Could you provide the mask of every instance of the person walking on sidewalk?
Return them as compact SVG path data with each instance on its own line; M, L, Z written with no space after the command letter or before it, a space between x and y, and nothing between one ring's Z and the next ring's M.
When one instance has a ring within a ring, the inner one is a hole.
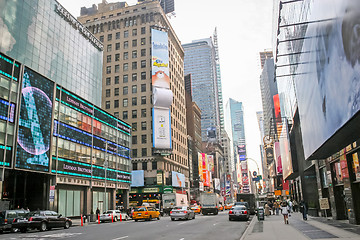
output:
M281 204L281 208L282 214L284 218L284 223L287 224L288 224L288 204L286 200L284 200Z
M270 214L270 208L268 203L266 203L265 206L265 216L269 216Z
M281 204L277 201L275 201L274 206L276 214L277 215L279 215L280 205Z
M308 206L307 204L303 199L300 204L300 212L301 212L303 216L303 220L307 220L307 216Z

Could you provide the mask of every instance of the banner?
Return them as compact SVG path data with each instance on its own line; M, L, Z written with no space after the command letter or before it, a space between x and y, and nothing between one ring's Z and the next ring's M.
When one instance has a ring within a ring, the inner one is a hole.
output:
M282 174L282 164L281 157L280 148L280 144L279 142L275 142L274 144L275 150L275 156L276 162L277 174Z
M171 121L170 110L168 109L163 109L153 108L153 147L159 149L170 149L172 148L171 143Z
M213 174L215 173L214 158L214 156L212 155L207 155L208 163L210 172Z
M168 33L154 29L151 29L152 38L151 36L152 44L152 86L155 87L170 89L169 66L169 62L168 39Z
M185 175L174 171L172 171L172 186L175 187L180 187L184 188L185 186Z

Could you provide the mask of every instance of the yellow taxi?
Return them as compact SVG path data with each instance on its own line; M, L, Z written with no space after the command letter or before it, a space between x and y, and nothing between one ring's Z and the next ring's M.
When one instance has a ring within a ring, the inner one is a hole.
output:
M220 210L218 211L223 211L224 209L224 207L221 203L218 208Z
M225 206L225 210L228 210L232 208L233 206L233 204L226 204Z
M155 207L147 206L142 206L137 208L136 208L133 213L132 217L135 221L136 222L139 220L145 220L149 221L153 219L157 219L160 220L160 213Z
M198 205L193 205L192 207L191 205L191 210L195 211L193 212L195 213L199 213L199 215L201 211L201 207Z

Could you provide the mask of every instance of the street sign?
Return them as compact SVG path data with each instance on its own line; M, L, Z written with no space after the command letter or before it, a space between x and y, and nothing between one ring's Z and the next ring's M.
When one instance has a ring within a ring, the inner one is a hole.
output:
M257 176L257 172L255 171L253 171L253 176L256 177Z
M321 198L319 199L320 209L323 210L330 209L328 198Z
M260 178L258 177L252 178L253 182L254 180L255 182L260 181Z

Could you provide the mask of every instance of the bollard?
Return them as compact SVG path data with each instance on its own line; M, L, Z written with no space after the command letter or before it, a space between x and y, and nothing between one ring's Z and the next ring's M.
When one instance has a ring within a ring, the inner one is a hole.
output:
M83 215L81 213L81 226L83 226Z
M100 215L98 213L98 224L100 224Z
M122 220L122 214L120 212L120 223Z

